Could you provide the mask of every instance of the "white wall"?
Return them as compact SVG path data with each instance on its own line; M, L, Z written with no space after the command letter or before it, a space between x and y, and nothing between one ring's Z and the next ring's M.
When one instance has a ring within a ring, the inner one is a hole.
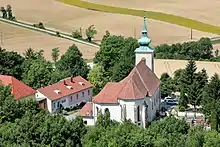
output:
M36 92L35 97L36 99L41 98L46 98L47 100L47 107L49 112L52 113L52 103L50 99L49 99L44 95L37 90L37 94Z
M126 119L128 120L130 119L134 124L135 122L135 116L134 112L136 106L136 109L139 105L140 109L140 121L136 123L140 123L141 126L145 126L145 111L144 100L148 106L148 122L150 122L154 120L156 115L156 111L159 110L160 100L160 89L158 88L155 93L152 97L146 97L142 99L136 100L118 100L119 104L98 104L94 103L93 107L93 111L94 121L98 120L97 119L97 111L96 107L104 113L105 108L108 108L110 112L111 118L111 119L115 120L119 122L122 122L121 110L121 106L126 105Z
M51 101L51 100L39 92L36 93L36 97L38 96L40 98L47 98L47 101L48 111L51 113L55 112L58 108L58 104L63 104L61 105L65 108L70 108L75 106L80 105L81 102L86 102L91 101L92 97L92 88L91 88L87 89L86 89L77 93L55 100ZM77 95L78 93L78 97L77 99ZM83 94L84 91L84 96ZM87 91L89 90L89 92ZM72 100L71 98L72 96Z
M86 120L87 124L85 125L91 126L95 125L95 123L93 117L83 117L83 122L85 123Z
M53 112L52 108L53 106L52 105L52 101L51 100L47 98L47 104L48 110L51 114Z
M135 53L136 57L135 59L136 61L136 65L141 61L143 57L146 59L146 64L154 73L154 52L137 52Z
M98 104L94 103L93 108L93 115L96 122L98 114L97 112L97 108L102 111L102 114L104 114L105 109L108 108L110 113L111 119L114 120L119 121L120 123L121 119L121 110L119 105L117 104Z

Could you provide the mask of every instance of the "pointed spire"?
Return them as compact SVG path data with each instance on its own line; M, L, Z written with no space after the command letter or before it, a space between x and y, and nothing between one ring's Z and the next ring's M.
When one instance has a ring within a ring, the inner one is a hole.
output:
M149 45L151 42L151 40L148 36L147 32L147 28L146 17L144 17L144 23L142 28L141 37L138 41L141 47L145 46L145 47Z
M144 22L142 30L142 32L147 32L147 26L146 17L144 15Z

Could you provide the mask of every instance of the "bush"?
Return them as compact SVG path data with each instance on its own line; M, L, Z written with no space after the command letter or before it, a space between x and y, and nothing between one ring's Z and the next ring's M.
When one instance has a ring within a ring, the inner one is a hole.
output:
M42 29L46 29L45 28L42 22L39 22L38 27Z
M45 28L42 22L39 22L39 24L33 24L33 26L41 29L45 29Z
M183 106L179 106L179 111L181 112L185 111L185 107Z
M82 38L82 34L81 29L79 30L74 30L72 33L72 37L75 38L81 39Z
M90 25L88 28L87 30L86 28L86 33L87 39L90 43L92 41L92 37L93 39L94 37L97 33L97 30L96 30L94 25Z
M60 37L60 32L56 31L56 36Z

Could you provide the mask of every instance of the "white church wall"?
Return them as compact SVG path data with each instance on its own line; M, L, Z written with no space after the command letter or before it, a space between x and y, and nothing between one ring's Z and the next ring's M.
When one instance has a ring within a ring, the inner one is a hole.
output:
M86 125L91 126L95 125L95 123L93 117L83 117L83 123Z
M108 108L110 113L111 119L114 120L119 121L120 123L121 119L121 110L119 105L117 104L98 104L94 103L94 109L93 107L94 113L94 118L96 122L98 114L97 110L101 111L99 110L101 110L102 114L104 114L105 109Z
M133 123L134 121L134 113L135 101L129 101L119 100L120 105L123 105L121 106L126 105L126 119L129 120L130 119Z

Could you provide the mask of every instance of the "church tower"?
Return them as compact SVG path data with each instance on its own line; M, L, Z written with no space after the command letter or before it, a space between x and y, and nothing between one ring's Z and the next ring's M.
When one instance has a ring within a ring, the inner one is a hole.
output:
M142 59L145 59L145 62L148 67L154 72L154 49L153 49L149 46L151 42L151 39L148 37L147 30L146 17L144 17L144 22L142 30L141 38L138 41L138 42L140 46L140 47L135 50L135 56L136 56L135 62L136 66Z

